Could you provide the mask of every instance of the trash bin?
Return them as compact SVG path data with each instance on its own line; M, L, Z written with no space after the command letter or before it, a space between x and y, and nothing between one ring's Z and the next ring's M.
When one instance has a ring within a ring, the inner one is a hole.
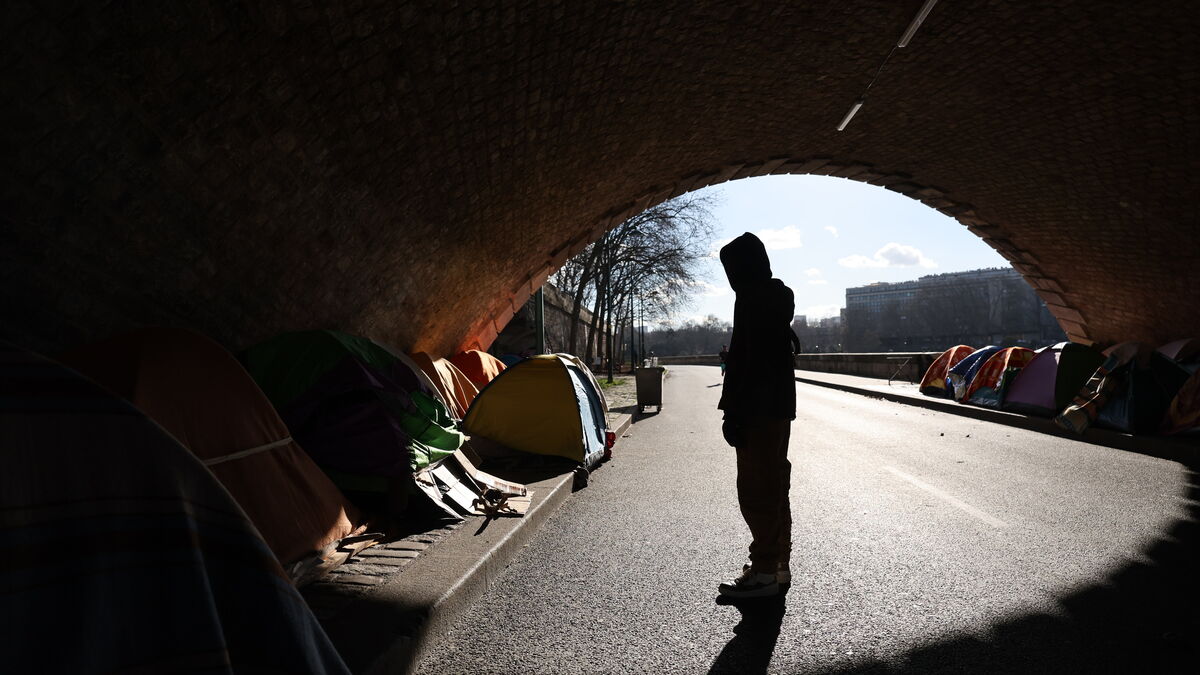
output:
M661 412L662 404L662 385L665 368L661 367L644 367L639 369L636 374L636 389L638 413L644 413L645 406L654 406L657 412Z

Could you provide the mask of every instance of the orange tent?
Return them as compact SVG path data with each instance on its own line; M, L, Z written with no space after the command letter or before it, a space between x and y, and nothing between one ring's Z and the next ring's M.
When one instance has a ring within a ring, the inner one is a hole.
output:
M466 375L446 359L434 359L425 352L410 353L412 359L432 380L453 416L458 419L463 419L473 400L478 393L478 389Z
M478 389L482 389L501 372L505 369L505 364L490 354L477 350L468 350L450 358L451 363L459 369Z
M952 397L946 384L948 370L974 351L974 348L964 345L958 345L947 350L937 357L927 370L919 386L919 392L931 396L944 397L948 398Z
M361 516L332 482L291 437L288 429L252 378L229 352L208 338L186 330L167 328L146 328L67 352L59 360L132 402L207 465L244 510L280 561L287 565L352 534Z
M962 399L966 403L970 403L987 407L1000 408L1008 383L1036 356L1033 350L1021 347L1006 347L989 357L971 383Z

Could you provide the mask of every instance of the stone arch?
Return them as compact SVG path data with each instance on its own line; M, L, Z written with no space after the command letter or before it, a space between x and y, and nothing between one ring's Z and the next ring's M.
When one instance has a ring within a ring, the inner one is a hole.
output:
M1001 227L982 218L970 204L956 199L947 191L923 184L908 173L883 170L869 163L856 161L838 161L831 157L818 155L798 158L783 156L757 161L728 163L715 170L685 175L667 187L657 187L641 192L639 197L607 211L603 218L579 231L564 244L554 249L546 259L535 263L536 270L521 282L512 295L499 301L495 313L484 316L472 325L467 336L456 350L484 349L540 285L570 257L577 254L606 231L637 214L682 194L730 181L770 175L819 175L844 178L884 188L906 196L957 220L1012 264L1045 302L1072 341L1093 345L1084 315L1071 304L1059 282L1044 273L1034 255L1016 246Z
M549 271L619 218L680 191L765 173L824 173L873 182L952 214L1009 259L1039 291L1072 337L1103 343L1132 339L1157 342L1200 333L1200 247L1195 176L1200 175L1200 63L1196 59L1200 6L1094 0L1023 4L969 0L938 4L908 48L895 50L861 110L843 132L835 127L873 78L922 0L770 3L747 0L666 0L656 3L532 1L287 4L143 3L133 7L14 0L0 9L0 106L0 267L1 337L47 352L139 324L161 323L193 327L236 349L288 329L339 328L438 355L486 342Z

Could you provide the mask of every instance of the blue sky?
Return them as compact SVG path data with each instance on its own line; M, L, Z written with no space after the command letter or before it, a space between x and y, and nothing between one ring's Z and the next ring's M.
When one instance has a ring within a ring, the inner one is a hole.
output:
M717 248L745 231L756 233L767 245L774 274L792 288L796 296L796 313L815 317L835 315L844 304L845 289L877 281L903 281L930 274L1009 265L1007 261L953 219L906 196L853 180L820 176L769 176L730 182L702 190L702 194L717 194L721 202L713 211L717 225ZM693 307L678 313L677 320L714 315L731 322L734 297L716 255L704 263L706 278L694 297Z

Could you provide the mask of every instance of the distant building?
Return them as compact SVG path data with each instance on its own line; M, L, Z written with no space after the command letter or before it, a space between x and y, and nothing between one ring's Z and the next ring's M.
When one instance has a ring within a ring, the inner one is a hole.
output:
M991 268L971 271L924 276L914 281L872 284L846 289L845 330L846 351L864 352L885 351L935 351L959 344L981 347L989 344L1036 347L1067 339L1065 335L1042 301L1016 270L1009 268Z
M796 316L792 326L800 342L800 353L825 353L845 351L844 347L845 339L845 324L842 316L823 318L810 321L804 316Z

